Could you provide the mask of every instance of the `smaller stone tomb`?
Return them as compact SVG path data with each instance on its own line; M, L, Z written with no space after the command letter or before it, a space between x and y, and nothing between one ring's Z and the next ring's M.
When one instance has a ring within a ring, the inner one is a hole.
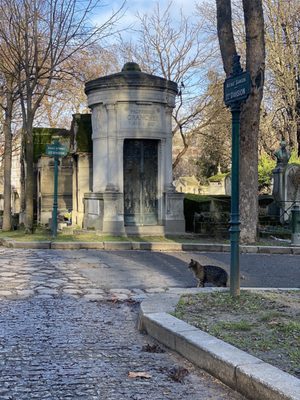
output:
M286 144L283 140L281 143L281 147L275 154L277 161L276 167L273 171L273 196L276 203L280 210L280 219L281 223L285 223L289 221L291 217L291 213L293 206L300 205L300 165L296 164L288 164L290 154L286 148Z

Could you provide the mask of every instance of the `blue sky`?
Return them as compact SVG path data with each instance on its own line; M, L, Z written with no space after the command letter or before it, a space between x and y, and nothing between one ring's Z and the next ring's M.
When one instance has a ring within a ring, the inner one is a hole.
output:
M126 27L137 21L135 16L138 12L141 14L150 13L159 1L160 8L163 10L166 8L170 1L171 0L127 0L124 8L125 14L120 22L120 27ZM99 14L93 18L94 22L100 24L108 18L111 14L112 10L117 11L123 3L123 0L114 0L109 2L102 1L104 6ZM172 8L170 8L174 10L174 17L178 11L178 9L182 8L186 16L193 16L195 9L195 5L197 0L172 0Z

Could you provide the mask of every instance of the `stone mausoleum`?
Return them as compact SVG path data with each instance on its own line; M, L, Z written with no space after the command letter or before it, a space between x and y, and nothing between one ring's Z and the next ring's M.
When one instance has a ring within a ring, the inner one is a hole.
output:
M93 144L92 191L84 194L84 214L83 227L93 228L104 233L117 235L128 234L179 234L185 231L183 208L183 194L176 192L172 184L172 111L175 105L175 99L177 92L177 83L142 72L136 63L126 63L120 73L110 75L87 82L85 89L92 114L92 138Z

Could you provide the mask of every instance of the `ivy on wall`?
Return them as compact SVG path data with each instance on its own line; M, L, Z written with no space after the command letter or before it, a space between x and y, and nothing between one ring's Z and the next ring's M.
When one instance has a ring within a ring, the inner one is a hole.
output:
M37 162L38 158L42 155L46 155L46 145L51 144L54 136L59 136L61 142L69 147L70 139L70 135L69 131L65 129L53 128L33 128L33 144L34 162Z
M46 154L46 145L53 143L53 137L58 136L60 143L66 146L69 150L74 148L75 152L92 153L93 148L92 143L92 133L91 114L74 114L72 124L70 130L58 128L33 128L34 163L35 161L36 163L39 157ZM76 123L76 130L74 126Z

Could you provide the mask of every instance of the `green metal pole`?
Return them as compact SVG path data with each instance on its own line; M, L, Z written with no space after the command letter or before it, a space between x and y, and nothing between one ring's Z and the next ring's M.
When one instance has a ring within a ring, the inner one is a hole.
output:
M52 222L52 236L55 237L57 236L57 220L58 200L58 157L55 156L54 159L54 194L53 203Z
M239 237L240 233L239 208L239 148L240 126L240 114L241 110L240 103L237 103L231 106L232 120L232 166L231 199L231 214L230 229L231 251L230 285L230 294L235 297L240 295L240 274L239 251Z

